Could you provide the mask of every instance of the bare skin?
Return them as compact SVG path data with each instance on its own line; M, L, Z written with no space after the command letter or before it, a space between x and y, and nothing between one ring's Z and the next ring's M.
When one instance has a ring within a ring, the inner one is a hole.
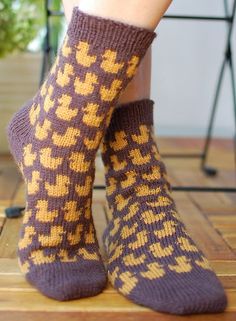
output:
M78 6L83 12L94 15L119 21L133 25L151 30L154 30L160 21L165 12L168 8L172 1L172 0L118 0L62 0L63 2L66 18L69 23L74 6ZM124 104L130 102L148 98L150 97L151 69L151 48L150 48L139 67L136 75L121 96L118 104ZM134 10L134 8L139 8L139 10Z

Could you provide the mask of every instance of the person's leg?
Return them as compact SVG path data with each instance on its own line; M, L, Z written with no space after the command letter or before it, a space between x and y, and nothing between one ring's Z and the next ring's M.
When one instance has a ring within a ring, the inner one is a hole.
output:
M158 148L152 135L153 113L153 102L149 100L142 100L120 106L114 112L103 142L103 150L102 154L106 172L106 191L109 210L109 222L104 234L104 242L108 255L108 275L111 282L118 291L135 302L158 311L167 312L175 314L210 313L222 312L225 308L227 300L223 288L202 252L197 247L187 232L178 213L173 199L170 192L170 186L167 179L165 166L161 159Z
M123 105L130 102L137 101L150 98L151 76L151 48L149 48L139 67L135 76L125 90L121 95L119 99L118 105Z
M119 99L119 106L112 116L111 123L107 130L103 145L103 159L106 170L106 190L109 209L109 224L104 234L104 241L108 256L108 273L110 281L118 291L135 302L155 310L177 314L204 313L209 312L214 313L224 311L227 301L223 288L204 255L197 247L187 232L176 209L175 203L170 193L170 186L167 176L166 169L152 135L153 113L153 102L148 99L150 94L151 50L149 50L142 62L134 78Z
M70 0L72 1L63 0L63 3L67 20L70 21L71 16L73 8L77 5L83 11L89 14L111 19L126 23L140 27L149 29L154 30L158 24L166 10L167 10L172 1L173 0L147 0L149 1L141 0L98 0Z
M119 100L119 104L122 104L143 99L150 97L150 92L151 70L151 47L147 52L138 69L136 74L133 79L121 95ZM81 0L70 0L72 1L63 0L64 10L67 22L69 23L71 18L71 13L74 6L80 6ZM158 2L160 13L158 20L162 15L171 1L165 1L167 0ZM101 3L98 1L96 1L96 5Z
M40 90L13 118L8 127L9 144L13 155L21 170L26 183L27 193L27 205L19 245L19 255L21 267L29 281L46 295L60 300L64 300L97 294L103 289L106 283L105 273L99 253L98 245L91 216L91 203L95 155L121 93L132 79L155 34L147 29L138 27L139 20L133 26L126 15L124 24L118 20L124 21L123 13L128 4L122 1L123 8L120 2L114 3L113 12L121 10L115 21L101 17L95 16L96 12L90 15L75 7L64 42L53 67ZM157 21L160 14L155 7L149 19ZM110 9L110 1L101 1L105 13L106 5ZM148 25L146 16L144 26ZM144 9L146 0L142 0Z

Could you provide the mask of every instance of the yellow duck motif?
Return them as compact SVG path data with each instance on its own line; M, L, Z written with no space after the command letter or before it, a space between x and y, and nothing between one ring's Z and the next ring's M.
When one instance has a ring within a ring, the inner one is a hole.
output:
M114 284L116 280L118 277L119 268L120 267L116 266L113 272L108 271L108 278L111 283Z
M63 236L65 233L62 226L52 226L50 229L50 234L48 235L39 234L38 237L39 242L40 242L43 247L50 247L57 246L62 243L63 237Z
M40 222L46 223L51 222L55 221L54 220L58 215L58 210L50 211L48 211L48 201L46 200L38 200L36 205L35 207L37 210L36 215L36 219Z
M71 46L70 48L68 45L68 36L66 35L63 46L62 47L62 55L66 58L70 57L69 56L72 52Z
M106 72L116 74L123 68L124 64L125 63L118 63L116 62L117 56L117 52L113 51L108 49L109 50L106 50L102 56L103 60L101 64L101 68Z
M164 219L166 215L164 212L158 213L158 214L153 212L152 210L146 210L148 211L144 211L141 215L143 221L147 224L152 224L160 221Z
M27 191L29 195L33 195L37 193L39 190L39 182L42 180L40 176L40 172L38 171L33 171L32 173L31 182L29 179L27 182Z
M33 127L38 119L40 111L40 106L39 104L37 106L33 105L30 109L29 114L29 116L30 123Z
M112 195L116 190L117 186L116 187L117 182L115 178L111 177L109 177L108 180L109 185L106 188L106 192L108 196Z
M82 256L84 258L82 259L89 260L93 260L98 261L99 259L99 257L97 253L96 252L92 253L88 252L85 248L81 248L78 250L78 254Z
M34 227L32 226L26 226L24 231L24 235L22 239L20 240L18 244L19 250L22 250L26 248L30 245L32 244L33 236L36 235L36 232Z
M159 187L152 189L147 185L143 184L140 185L135 188L136 194L136 195L141 197L144 196L156 195L160 193L161 190L160 187Z
M76 254L75 256L74 254L71 258L69 255L68 251L64 249L60 249L59 253L58 254L59 258L60 256L60 261L63 262L76 262L77 260Z
M84 218L88 220L91 219L91 206L92 200L90 197L86 202L84 209Z
M119 245L115 247L114 248L112 256L110 252L109 259L109 264L110 264L117 259L122 255L124 249L124 245Z
M80 242L81 238L81 234L83 230L83 226L82 224L78 224L74 233L70 232L69 234L68 232L67 239L71 246L72 245L76 245Z
M68 222L74 222L78 221L82 213L82 212L80 209L78 212L77 207L77 202L75 201L67 201L64 206L63 208L64 214L64 219Z
M53 263L55 261L56 257L56 255L55 254L51 254L47 256L45 256L43 250L36 250L31 253L30 258L33 262L34 265L39 265Z
M67 195L69 192L69 188L70 180L68 176L58 174L56 177L56 181L55 184L50 184L47 182L45 182L45 188L47 191L48 196L55 197L61 197Z
M128 246L130 249L134 251L139 248L145 245L148 241L147 235L147 231L145 230L141 231L136 234L136 241L129 243Z
M118 211L122 211L128 204L131 198L131 196L126 199L120 194L118 194L115 198L115 203Z
M52 85L50 85L47 91L47 94L44 100L43 109L44 107L45 112L49 112L49 111L54 105L54 100L51 99L53 93L53 89Z
M115 132L115 141L109 143L110 147L115 151L118 151L124 149L128 144L127 140L126 139L127 136L126 135L124 131L119 131L121 132Z
M99 128L104 119L104 115L101 116L97 116L97 113L99 109L99 104L89 103L85 106L87 107L82 108L84 114L82 119L84 124L85 123L88 126L95 127Z
M63 94L58 100L58 104L57 108L55 112L58 118L66 121L70 121L78 115L78 109L71 109L70 106L72 99L72 97L66 94Z
M59 134L55 132L54 132L52 136L53 144L60 147L69 147L74 146L77 142L77 137L81 136L80 135L80 130L76 128L71 127L67 127L66 132L63 134Z
M142 155L140 150L138 149L134 149L129 152L129 155L133 164L136 165L143 165L149 163L151 159L151 155L149 154L148 154L144 156Z
M131 135L133 141L137 143L138 144L144 144L148 142L149 140L149 130L146 125L143 125L139 126L140 135L136 135L136 134Z
M95 55L89 55L89 47L90 47L88 43L83 41L80 41L77 47L76 57L77 63L85 67L89 67L96 62L96 58L97 59Z
M112 115L114 111L115 107L113 106L112 105L109 109L108 114L107 112L105 123L106 123L106 127L108 127L110 123Z
M90 224L89 229L89 231L85 233L85 243L88 244L94 244L96 242L95 237L95 232L94 228L92 224Z
M29 220L32 216L32 210L29 210L27 209L24 214L23 219L23 224L26 224L24 225L28 224ZM26 203L26 209L28 207Z
M41 141L47 139L48 137L48 135L51 130L51 122L48 120L46 118L41 126L38 122L35 129L35 137L39 140Z
M161 265L156 262L148 264L147 263L147 268L148 270L140 273L142 277L146 278L150 280L152 280L160 278L164 276L165 275L165 271L162 267Z
M137 175L135 171L131 171L126 173L125 172L126 179L122 181L121 182L121 186L122 188L126 188L132 186L136 181L136 177Z
M139 255L141 256L135 257L133 253L132 253L128 255L126 255L123 259L123 261L126 266L136 266L144 263L146 258L146 255L144 254Z
M211 270L212 270L212 269L209 262L206 258L202 256L202 260L195 260L195 263L200 267L204 269Z
M112 83L110 87L111 88L106 88L105 86L101 86L100 91L101 100L106 102L110 102L114 100L117 96L119 92L122 88L122 81L117 79L114 79Z
M184 251L193 252L198 252L198 250L196 246L191 244L189 240L190 239L188 239L184 237L178 237L177 242L182 250Z
M163 196L159 196L157 201L151 202L147 202L147 206L148 205L152 207L165 207L171 205L172 203L171 199L170 199L167 197Z
M154 231L154 233L158 238L162 238L166 237L171 236L175 233L176 229L177 228L175 228L177 224L173 221L167 221L163 223L163 229Z
M133 77L135 74L140 60L139 57L135 56L134 55L128 63L128 67L126 73L128 77L129 78Z
M136 202L132 204L129 207L128 213L123 217L123 220L127 222L128 221L134 216L136 215L139 210L140 205L138 204L140 203Z
M117 155L112 155L110 158L111 162L113 163L113 167L115 171L123 170L127 165L127 162L125 161L121 161L121 163L118 159Z
M113 228L111 229L109 234L113 237L115 236L119 229L121 220L119 219L121 218L115 218L113 221Z
M103 135L102 131L98 131L96 134L94 139L90 139L87 137L84 138L84 144L88 150L92 150L97 148L101 140Z
M30 266L29 261L26 261L23 263L22 264L19 258L18 262L20 269L23 274L25 274L29 272Z
M123 283L122 287L119 288L119 291L124 294L127 295L133 290L138 282L138 280L131 272L127 271L120 274L119 277L120 279Z
M62 163L63 162L63 158L59 157L52 157L52 148L48 147L40 150L40 162L43 167L54 170L58 168Z
M91 163L91 161L85 161L85 154L81 152L72 152L69 158L69 165L70 169L71 169L76 172L85 173L88 171Z
M98 78L96 74L88 72L85 77L84 81L81 81L79 77L76 77L74 84L74 88L76 93L80 95L87 96L92 94L94 90L94 87L97 83L98 85Z
M31 166L33 165L35 160L36 160L37 154L33 152L32 151L32 144L30 144L26 145L23 149L23 152L24 164L26 167Z
M190 272L192 269L192 267L190 263L190 259L184 256L180 256L175 258L176 264L177 265L173 265L169 264L168 267L170 270L175 272L178 273Z
M123 227L120 234L122 239L125 239L129 237L135 233L138 226L137 222L135 222L132 227L130 227L127 225L123 226Z
M160 243L153 243L149 248L151 252L155 258L160 258L172 255L174 251L174 249L171 245L164 247L162 247Z
M93 181L91 176L87 176L85 180L85 184L83 185L77 185L76 184L75 189L79 197L83 197L88 196L91 192L92 181Z
M58 67L59 61L59 57L58 55L50 71L50 75L54 75L56 72L56 68ZM43 90L42 93L43 94L42 97L46 94L45 90Z
M69 84L71 80L71 76L75 75L74 74L74 69L72 65L67 63L66 63L64 67L64 70L60 69L59 68L57 75L56 82L60 87L64 87L68 85L70 85Z
M47 91L47 81L45 81L42 85L40 89L40 94L42 98L46 95Z
M142 174L142 178L148 180L148 181L157 180L161 178L160 167L158 166L152 166L151 171L151 173Z

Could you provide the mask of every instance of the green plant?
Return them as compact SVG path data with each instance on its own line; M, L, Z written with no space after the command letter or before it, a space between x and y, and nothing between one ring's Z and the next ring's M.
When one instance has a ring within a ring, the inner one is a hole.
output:
M24 51L27 47L30 42L36 37L39 31L42 27L44 23L44 0L0 0L0 58L5 56L9 53L16 51Z

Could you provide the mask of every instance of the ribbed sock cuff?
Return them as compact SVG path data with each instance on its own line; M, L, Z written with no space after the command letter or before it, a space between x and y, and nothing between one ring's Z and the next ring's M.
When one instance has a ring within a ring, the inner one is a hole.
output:
M144 99L139 101L135 101L127 104L123 104L117 107L114 112L109 126L107 130L107 134L109 135L109 132L125 130L132 128L137 128L141 124L153 126L153 108L154 102L149 99Z
M151 44L156 35L156 33L148 30L120 22L109 19L87 14L81 11L75 6L72 16L68 29L68 35L73 35L73 39L76 45L76 40L89 40L96 48L96 46L102 49L106 48L114 49L118 49L122 52L123 47L125 51L124 54L126 55L130 53L133 54L137 54L142 57L146 52L147 49Z

